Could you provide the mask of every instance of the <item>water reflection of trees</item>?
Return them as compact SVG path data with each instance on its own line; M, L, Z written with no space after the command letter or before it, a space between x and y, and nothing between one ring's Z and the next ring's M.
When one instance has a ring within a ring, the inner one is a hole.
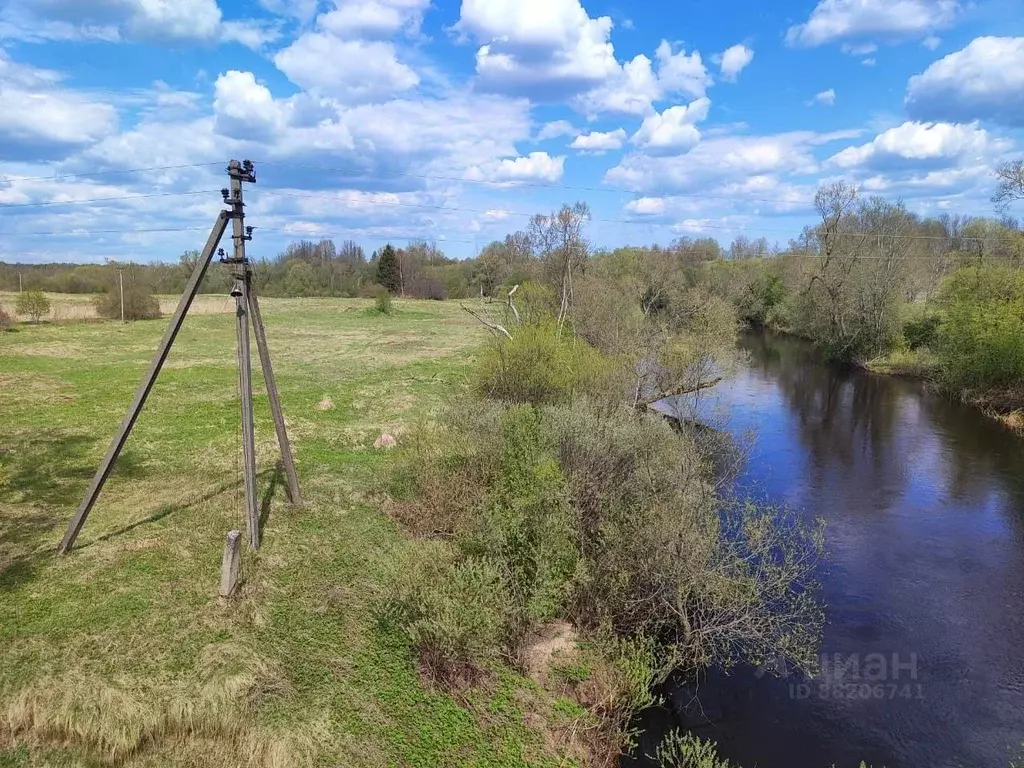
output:
M893 501L893 496L904 492L912 473L930 470L934 476L926 479L944 495L962 505L981 506L998 489L1006 493L1017 513L1024 512L1024 441L970 407L937 396L925 394L921 385L826 365L808 344L786 337L759 335L746 338L744 345L750 352L750 371L776 383L798 424L798 437L808 453L812 483L840 483L863 490L862 500L883 505ZM924 442L934 441L942 460L936 467L911 466L915 454ZM921 423L915 427L912 408L920 409ZM1024 523L1018 513L1013 522L1016 528Z
M908 477L907 468L895 440L900 404L897 394L888 385L892 382L823 364L812 348L797 340L771 336L754 336L747 340L753 370L773 380L787 401L798 426L797 435L807 450L809 478L812 484L837 483L861 487L874 503L886 504L903 491Z
M1024 441L997 422L983 417L974 409L937 396L925 399L924 410L931 424L942 434L949 458L946 464L946 490L949 496L959 502L980 506L992 495L994 482L1006 493L1012 506L1017 512L1016 521L1019 526L1024 523Z

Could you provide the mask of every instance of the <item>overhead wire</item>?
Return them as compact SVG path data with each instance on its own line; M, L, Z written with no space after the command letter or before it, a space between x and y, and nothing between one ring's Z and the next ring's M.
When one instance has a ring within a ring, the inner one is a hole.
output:
M532 218L537 213L489 208L476 208L433 203L359 197L345 197L330 191L304 191L286 188L263 188L255 190L257 198L277 196L313 199L370 207L399 207L485 215L499 211L501 218L514 217ZM214 194L218 190L191 190L180 192L164 192L75 200L53 200L28 203L0 204L0 211L48 206L65 206L208 194ZM629 190L512 181L504 182L424 174L398 173L394 177L415 177L506 186L519 186L588 191L636 193ZM177 232L203 228L170 227L166 228L143 228L132 230L108 230L13 233L22 236L80 236L106 234ZM590 217L591 222L617 225L655 227L678 227L674 234L683 234L678 230L679 222L660 222L645 218L616 218ZM749 230L745 226L698 221L687 234L697 235L706 230L743 233ZM67 175L101 175L105 173L126 173L178 168L202 167L218 163L193 164ZM344 172L346 170L327 166L290 163L286 161L263 161L263 164L294 168ZM944 241L951 239L945 235L889 234L881 237L892 239ZM785 200L743 197L738 202L758 202L792 204L803 204L811 201ZM738 201L735 196L720 196L698 193L682 193L675 196ZM960 237L964 242L1011 242L1011 238ZM836 237L867 238L880 236L875 233L838 232L832 234ZM793 235L793 229L773 229L757 228L754 232ZM445 242L477 243L477 239L469 242L446 238ZM36 178L60 178L64 174L51 177L21 177L17 180ZM277 230L285 234L294 234L285 230Z
M9 209L50 206L60 206L111 202L142 199L211 194L215 194L219 190L191 190L193 191L149 193L142 194L70 200L53 200L25 203L0 203L0 211Z
M12 177L0 173L0 181L24 181L53 180L65 178L76 178L114 175L184 169L222 165L227 166L227 160L199 163L158 166L152 167L86 172L64 173L40 176L28 176Z

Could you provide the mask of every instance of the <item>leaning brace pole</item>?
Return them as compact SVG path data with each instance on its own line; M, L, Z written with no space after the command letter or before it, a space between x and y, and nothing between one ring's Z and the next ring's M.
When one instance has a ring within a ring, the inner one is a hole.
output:
M233 213L229 211L221 211L213 226L212 230L146 375L136 393L134 399L89 487L85 497L72 520L64 537L58 547L58 552L64 554L71 549L88 515L95 503L138 417L157 378L194 298Z
M274 374L258 299L252 281L251 269L247 269L247 290L250 314L268 396L270 407L274 422L288 486L288 494L291 504L295 506L303 506L298 480Z

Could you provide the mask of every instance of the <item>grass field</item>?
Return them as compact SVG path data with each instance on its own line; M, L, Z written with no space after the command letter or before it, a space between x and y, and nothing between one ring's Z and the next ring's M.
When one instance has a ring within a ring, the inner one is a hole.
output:
M539 722L558 715L540 705L537 687L509 671L458 699L424 689L407 645L375 621L375 592L409 541L379 509L375 479L390 457L371 446L382 431L395 431L439 406L450 386L462 386L482 329L454 304L398 301L393 318L375 314L366 300L264 300L266 325L307 506L289 509L274 464L278 455L265 394L256 364L257 449L265 542L258 555L244 550L241 594L228 603L216 597L223 537L232 528L243 529L233 315L201 313L189 318L116 469L69 557L52 553L125 411L167 321L23 325L0 338L0 765L276 765L408 766L566 764Z

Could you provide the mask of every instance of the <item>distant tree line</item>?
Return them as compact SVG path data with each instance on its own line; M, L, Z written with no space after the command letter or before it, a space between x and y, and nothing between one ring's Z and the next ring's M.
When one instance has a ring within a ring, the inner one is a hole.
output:
M944 214L934 219L912 215L903 205L876 198L862 200L849 190L855 200L818 198L820 224L807 227L801 235L784 246L740 235L725 248L713 237L680 237L667 245L629 246L609 250L593 248L582 232L590 214L584 202L532 218L526 228L486 245L475 259L451 259L434 243L413 240L403 247L388 243L367 255L361 246L350 240L337 244L331 239L294 242L275 257L253 262L257 284L263 295L279 297L375 297L383 288L396 296L423 299L459 299L474 296L493 297L509 286L542 276L556 282L584 274L590 257L647 254L685 268L708 262L721 262L728 273L728 264L767 258L782 265L809 254L824 256L811 292L827 295L853 261L862 267L880 261L899 265L899 278L894 284L881 278L879 286L896 286L906 297L928 297L943 276L964 260L1021 262L1023 248L1020 224L1013 218L991 219ZM0 291L39 290L62 293L107 294L117 287L116 270L125 270L135 293L180 294L200 253L187 250L176 263L139 263L110 261L105 264L0 264ZM228 269L214 261L201 288L204 293L228 293L231 281Z

